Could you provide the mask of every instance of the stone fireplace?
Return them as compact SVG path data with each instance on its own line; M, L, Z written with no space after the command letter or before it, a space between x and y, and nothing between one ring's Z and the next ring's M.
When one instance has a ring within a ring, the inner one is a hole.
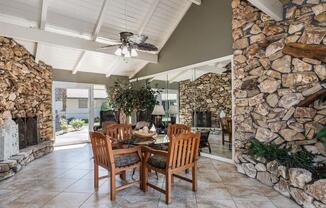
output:
M4 154L0 161L0 180L10 177L31 161L53 151L52 109L51 105L52 99L52 67L40 61L37 63L32 55L22 46L12 39L0 36L0 87L1 91L0 96L0 135L2 142L0 145L0 153Z
M193 115L196 111L197 118L201 120L200 123L204 125L203 121L204 122L211 127L219 127L219 115L222 110L226 113L226 116L231 116L231 104L232 100L231 95L231 74L229 73L218 74L212 73L208 73L201 76L193 81L188 80L180 82L179 88L180 94L180 122L189 126L192 126L193 122ZM208 121L212 121L209 123Z
M40 141L40 137L39 126L37 116L34 117L20 118L18 118L14 119L18 126L19 147L21 149L25 148L32 145L37 145Z

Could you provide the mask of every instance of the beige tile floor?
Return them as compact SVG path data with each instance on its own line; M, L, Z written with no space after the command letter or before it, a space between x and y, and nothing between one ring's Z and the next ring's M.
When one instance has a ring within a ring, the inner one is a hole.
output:
M221 133L217 134L210 134L209 139L208 139L211 146L211 154L214 155L230 159L232 159L232 151L229 147L229 143L227 142L225 142L224 146L222 143L222 137ZM208 148L203 148L201 151L205 153L209 153L209 152ZM228 136L225 136L225 141L228 141Z
M108 180L101 180L99 192L94 192L93 185L93 178L91 154L91 150L89 145L69 146L69 149L60 148L48 155L31 163L15 176L5 181L0 182L0 208L38 208L42 207L49 208L73 208L77 207L86 208L133 207L149 208L156 207L175 207L179 208L186 207L211 208L209 207L232 208L291 208L298 207L296 204L267 187L252 179L237 173L233 165L220 162L205 158L200 158L199 163L199 167L198 190L196 194L191 191L191 184L176 179L173 188L173 193L172 204L167 206L164 201L164 195L151 189L146 193L144 193L136 187L129 188L118 193L116 202L112 203L109 199L109 184ZM149 179L154 183L164 187L164 180L162 176L157 180L153 174ZM100 173L104 174L103 169Z

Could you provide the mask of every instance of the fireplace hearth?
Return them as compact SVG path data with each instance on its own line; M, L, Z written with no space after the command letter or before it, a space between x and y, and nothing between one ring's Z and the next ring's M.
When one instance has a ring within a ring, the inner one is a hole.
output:
M19 118L14 119L18 126L19 147L21 149L25 148L29 146L38 144L40 141L40 132L38 122L38 120L36 116L35 117L31 117Z

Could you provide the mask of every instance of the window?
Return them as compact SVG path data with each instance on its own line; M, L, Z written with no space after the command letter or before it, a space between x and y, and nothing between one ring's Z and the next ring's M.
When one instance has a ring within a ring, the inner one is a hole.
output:
M80 99L79 98L78 103L79 108L88 108L88 100L86 99Z

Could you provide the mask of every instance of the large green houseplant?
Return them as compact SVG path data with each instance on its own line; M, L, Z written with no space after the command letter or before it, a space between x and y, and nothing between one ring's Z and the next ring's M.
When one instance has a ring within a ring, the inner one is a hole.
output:
M133 112L146 111L146 110L150 111L155 107L157 95L161 92L159 90L155 90L151 88L148 82L144 85L140 86L136 84L130 83L126 85L121 84L116 82L114 86L110 91L110 102L114 108L123 112L129 117Z

